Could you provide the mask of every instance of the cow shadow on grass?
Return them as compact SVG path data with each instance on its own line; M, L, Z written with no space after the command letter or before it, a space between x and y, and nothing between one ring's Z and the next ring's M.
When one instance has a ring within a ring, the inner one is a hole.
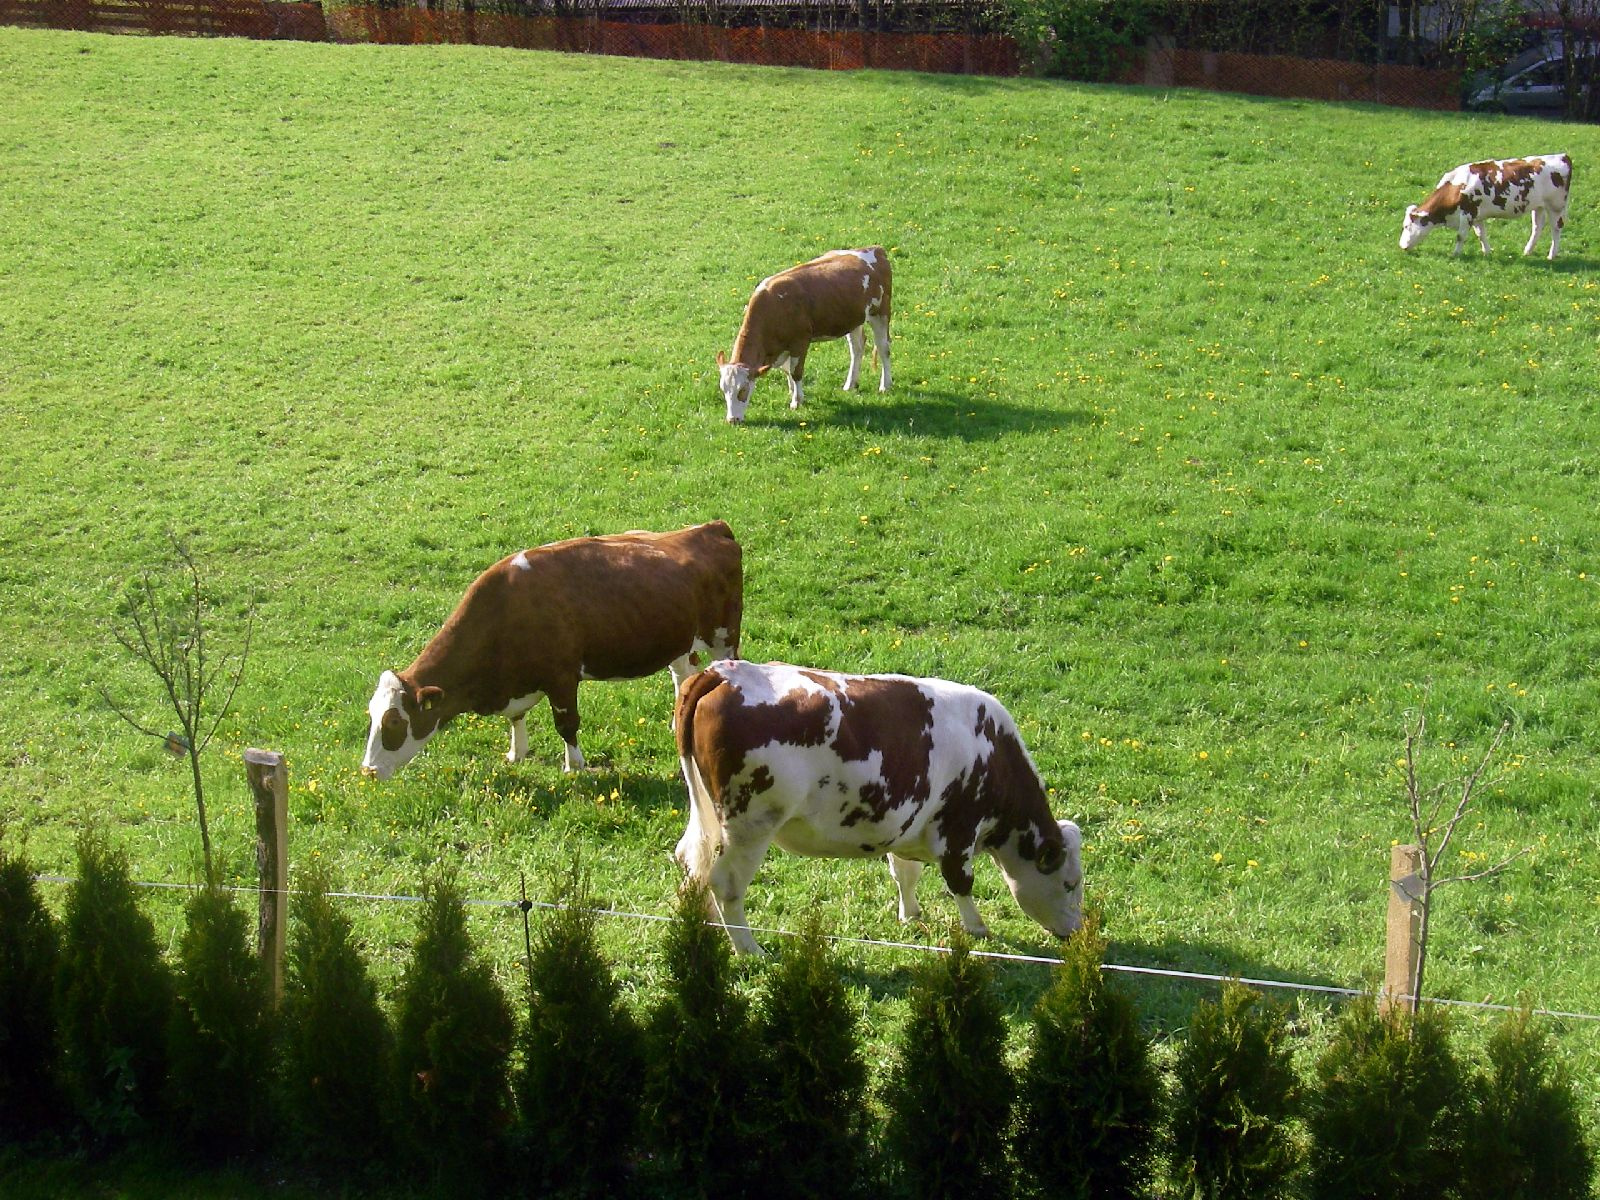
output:
M1012 433L1038 433L1087 424L1093 419L1089 411L1041 408L999 399L977 399L969 395L937 390L920 390L910 393L892 392L888 395L844 393L831 397L810 399L802 409L767 418L753 416L746 422L752 426L799 430L802 424L813 427L824 425L855 428L868 433L901 433L974 442L993 440Z
M1160 1034L1185 1028L1197 1004L1216 1001L1226 980L1242 980L1274 1002L1292 1007L1298 998L1317 1004L1339 1001L1350 984L1314 974L1287 969L1247 952L1211 943L1173 942L1152 943L1111 939L1105 958L1108 979L1133 1000L1146 1031ZM996 937L973 943L974 952L1010 956L990 959L995 994L1004 1012L1013 1020L1025 1020L1055 980L1057 951L1032 941ZM875 1001L904 999L933 957L932 953L901 949L881 951L899 961L876 964L870 952L853 950L840 956L842 974L849 985L867 991ZM936 929L919 923L920 933L909 932L902 942L925 944L930 952L945 940ZM782 954L782 941L768 949Z

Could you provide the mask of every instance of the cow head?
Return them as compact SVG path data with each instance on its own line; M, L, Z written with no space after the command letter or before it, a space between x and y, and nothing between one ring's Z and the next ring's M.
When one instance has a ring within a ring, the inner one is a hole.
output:
M742 423L749 403L755 380L768 369L764 367L752 371L748 364L729 362L725 353L719 351L717 359L720 375L720 385L726 406L726 415L729 423Z
M994 856L1013 896L1021 909L1057 937L1064 938L1081 928L1082 922L1083 875L1081 856L1081 831L1072 821L1059 821L1060 843L1050 840L1041 843L1030 854L1027 840L1013 839L1004 855L997 850Z
M1406 208L1399 245L1402 250L1408 250L1416 246L1433 227L1437 222L1432 220L1425 209L1417 205L1413 205Z
M362 773L384 781L419 752L441 723L443 692L437 687L413 688L392 671L384 671L369 704L370 732L361 766Z

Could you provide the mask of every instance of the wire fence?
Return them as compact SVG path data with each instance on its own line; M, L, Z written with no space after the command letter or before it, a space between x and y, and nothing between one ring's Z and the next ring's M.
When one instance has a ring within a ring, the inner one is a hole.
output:
M123 33L175 34L380 44L466 44L638 57L836 69L868 68L998 76L1016 76L1036 64L1006 29L1001 7L987 0L417 0L329 6L303 0L0 0L0 24ZM1213 4L1176 5L1169 31L1122 56L1108 77L1112 82L1438 109L1459 108L1462 72L1448 67L1407 64L1418 56L1344 22L1293 37L1270 21L1226 22Z
M1238 983L1255 988L1347 999L1371 994L1371 989L1354 988L1107 962L1102 964L1102 971L1136 977L1212 985ZM1438 997L1422 997L1425 1004L1489 1012L1529 1012L1540 1017L1600 1023L1600 1014ZM827 934L829 944L873 950L899 951L917 954L949 954L946 946ZM534 910L561 910L569 906L547 901L468 898L463 902L470 907L517 911L524 916ZM1063 959L1051 956L973 949L971 956L1000 963L1053 967L1062 965ZM339 891L326 893L333 899L387 903L421 904L427 899L419 895ZM609 919L661 924L672 921L672 916L608 908L592 908L584 910ZM159 890L194 891L201 885L169 882L133 881L136 887ZM798 935L791 931L772 927L746 926L752 934L789 939ZM70 876L40 873L33 876L39 882L68 885L76 881ZM246 886L231 886L223 889L236 894L260 896L263 889ZM306 894L288 888L283 894L290 896ZM720 928L728 928L718 921L707 922Z

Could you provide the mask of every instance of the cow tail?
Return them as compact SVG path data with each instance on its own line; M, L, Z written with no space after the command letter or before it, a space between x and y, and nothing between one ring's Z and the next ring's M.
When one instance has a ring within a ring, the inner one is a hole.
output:
M681 768L688 793L689 820L687 829L678 845L676 856L691 879L701 882L708 881L721 841L721 827L711 793L694 753L694 721L696 708L704 697L723 683L723 678L712 669L695 674L684 682L678 697L675 730Z

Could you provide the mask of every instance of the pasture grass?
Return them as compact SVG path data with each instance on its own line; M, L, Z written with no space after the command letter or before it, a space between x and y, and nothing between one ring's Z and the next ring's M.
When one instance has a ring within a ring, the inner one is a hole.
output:
M1507 719L1513 729L1458 847L1480 863L1527 851L1503 876L1439 893L1428 979L1434 994L1600 1013L1600 878L1594 663L1600 658L1595 456L1600 130L1523 120L1034 81L765 69L448 47L392 48L133 38L0 29L0 485L0 825L40 870L69 873L78 829L105 826L146 881L193 881L198 850L184 770L112 716L99 694L150 695L108 633L118 586L185 536L229 614L256 605L245 684L208 760L213 835L236 881L250 883L253 828L238 754L251 745L283 750L291 764L292 861L321 861L352 892L413 895L436 859L457 861L469 896L548 895L577 855L606 906L664 916L678 875L668 856L684 822L665 678L584 687L582 746L596 769L567 778L546 715L530 717L531 761L508 766L504 721L463 719L387 785L359 778L366 701L381 668L408 664L478 571L511 550L568 536L726 518L746 547L746 657L957 678L995 691L1015 714L1061 814L1084 826L1089 902L1103 912L1111 961L1336 986L1373 985L1381 974L1389 847L1409 837L1399 760L1406 723L1427 706L1436 781L1461 773ZM843 346L812 353L806 409L790 413L780 383L758 385L745 428L724 425L714 366L759 278L828 248L883 243L895 263L894 391L842 394ZM1524 222L1491 225L1493 255L1452 258L1443 232L1408 256L1396 249L1401 210L1458 161L1566 150L1577 178L1561 259L1519 258ZM756 925L793 928L816 903L840 935L938 942L955 908L928 883L926 924L902 930L882 866L800 860L772 852L748 900ZM900 1018L912 954L865 948L848 953L879 1046ZM414 907L352 900L379 977L392 987L415 927ZM659 983L659 926L617 919L603 929L630 990ZM1052 951L985 866L977 894L1002 950ZM1205 987L1133 983L1154 1029L1177 1029ZM512 985L522 933L510 910L483 909L474 926ZM1047 985L1042 967L1000 970L1013 1020ZM1581 1079L1600 1066L1594 1027L1577 1023L1560 1040ZM175 944L179 904L155 893L150 902Z

